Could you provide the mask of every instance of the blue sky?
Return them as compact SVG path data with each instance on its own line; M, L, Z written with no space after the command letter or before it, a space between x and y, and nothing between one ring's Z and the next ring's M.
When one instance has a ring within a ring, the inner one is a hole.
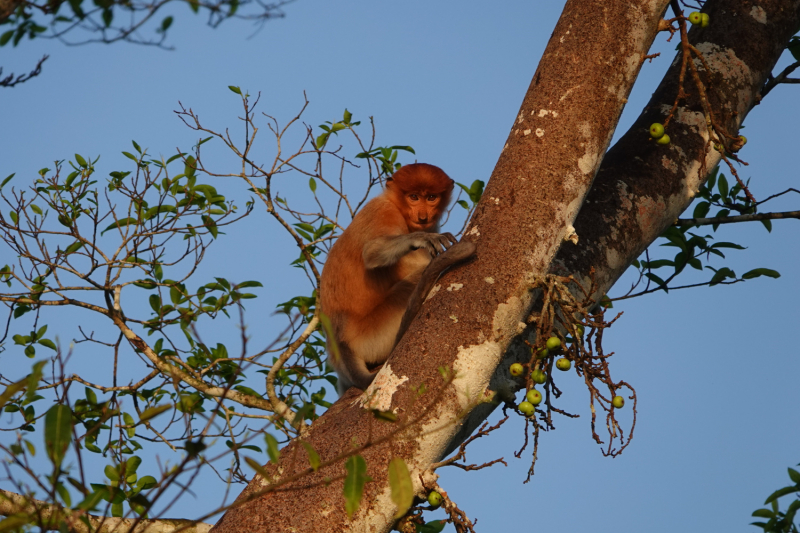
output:
M99 176L128 167L121 150L130 150L132 138L155 154L173 155L176 147L188 148L198 138L173 115L179 101L195 110L208 125L237 132L240 103L226 86L236 85L263 96L259 109L285 122L301 108L304 90L311 104L303 120L313 126L339 118L346 107L359 119L375 116L379 144L413 145L418 160L439 165L459 182L488 179L561 8L562 2L388 2L299 0L286 8L287 18L270 22L259 32L244 22L230 21L211 31L184 6L175 9L176 20L168 42L177 48L173 52L125 44L69 47L41 39L1 50L4 72L24 72L45 52L51 56L41 77L0 93L0 178L16 171L18 185L58 159L101 154ZM761 266L781 271L780 280L761 278L737 285L660 293L619 303L615 308L625 314L605 336L605 350L614 352L613 375L634 384L639 394L638 423L632 445L617 459L604 458L590 436L587 395L577 379L564 378L564 407L582 418L556 420L557 430L542 437L536 476L523 486L530 456L512 457L522 442L521 420L512 420L502 431L476 442L468 457L474 463L504 456L510 466L469 473L443 469L441 483L484 533L523 527L553 531L688 530L753 531L750 515L774 489L787 484L786 467L800 463L800 362L797 345L798 248L797 220L776 221L771 235L759 224L721 228L719 238L741 243L749 249L729 254L727 265L739 273ZM259 299L249 306L248 321L255 338L265 340L281 329L267 318L276 303L308 291L303 278L286 264L291 245L264 213L255 213L239 231L215 243L201 273L266 282ZM740 156L751 164L740 170L758 199L798 185L795 160L797 107L794 86L778 86L745 121L749 143ZM674 47L662 33L653 48L665 54L644 67L619 128L623 132L639 112L671 60ZM225 488L209 477L195 499L187 497L168 512L174 517L191 517L214 503ZM22 354L10 349L0 355L0 365L30 365ZM798 209L800 194L775 201L772 211ZM232 160L211 142L208 157L223 167ZM72 316L50 326L69 339ZM235 340L237 333L230 323L218 330ZM611 295L622 293L631 279L623 278ZM91 359L75 358L91 373Z

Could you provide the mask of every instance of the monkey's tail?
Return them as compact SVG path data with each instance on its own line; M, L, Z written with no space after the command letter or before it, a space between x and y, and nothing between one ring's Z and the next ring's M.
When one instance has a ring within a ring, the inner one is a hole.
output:
M453 245L445 252L434 258L425 269L410 298L409 303L403 316L394 344L395 347L399 342L413 320L419 312L427 296L442 273L449 268L473 256L476 250L476 245L468 241L462 241Z

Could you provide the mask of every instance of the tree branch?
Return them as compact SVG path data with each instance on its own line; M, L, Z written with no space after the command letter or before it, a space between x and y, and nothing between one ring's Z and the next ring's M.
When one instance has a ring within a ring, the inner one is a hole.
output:
M790 219L788 218L800 219L800 211L791 211L787 212L759 213L733 216L704 218L676 219L675 226L697 225L697 226L732 223L753 221L757 221L779 219Z
M4 78L0 78L0 87L13 87L19 83L23 83L40 74L42 65L49 57L48 55L44 55L39 61L34 69L27 74L22 74L16 77L16 80L13 72ZM0 67L0 76L2 76L2 67ZM3 20L2 15L0 15L0 20Z
M207 533L213 525L184 519L145 519L109 517L93 515L78 511L73 511L59 506L4 490L0 489L0 515L9 516L23 513L27 515L36 517L36 524L43 530L58 531L62 522L66 522L70 531L76 533L161 533L171 533L178 530L188 533ZM135 529L131 529L133 523L137 523Z
M800 61L796 61L784 69L778 76L774 77L770 74L767 82L762 89L761 94L761 98L765 97L776 85L783 83L800 83L800 80L788 78L789 75L800 66Z

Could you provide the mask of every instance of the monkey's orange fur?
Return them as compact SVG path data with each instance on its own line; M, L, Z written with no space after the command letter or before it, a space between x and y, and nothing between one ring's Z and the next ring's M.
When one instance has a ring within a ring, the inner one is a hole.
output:
M320 291L320 310L329 317L339 354L336 358L330 344L335 340L329 338L329 360L339 376L339 393L354 385L364 390L375 376L371 370L385 362L392 350L410 297L431 259L449 248L456 241L451 234L438 234L438 222L450 199L454 183L440 168L426 164L411 164L400 168L387 183L385 191L362 208L331 249L321 276ZM435 276L453 263L444 263Z

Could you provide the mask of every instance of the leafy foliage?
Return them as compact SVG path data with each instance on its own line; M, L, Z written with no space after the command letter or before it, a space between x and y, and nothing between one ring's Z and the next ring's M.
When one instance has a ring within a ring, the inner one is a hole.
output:
M765 522L755 522L751 525L759 526L766 533L797 533L800 529L795 521L795 517L800 509L800 472L792 468L788 468L789 477L793 484L777 490L770 495L764 503L771 507L759 509L753 512L752 516L768 520ZM788 508L784 511L780 511L778 499L795 494L795 499L790 502Z

